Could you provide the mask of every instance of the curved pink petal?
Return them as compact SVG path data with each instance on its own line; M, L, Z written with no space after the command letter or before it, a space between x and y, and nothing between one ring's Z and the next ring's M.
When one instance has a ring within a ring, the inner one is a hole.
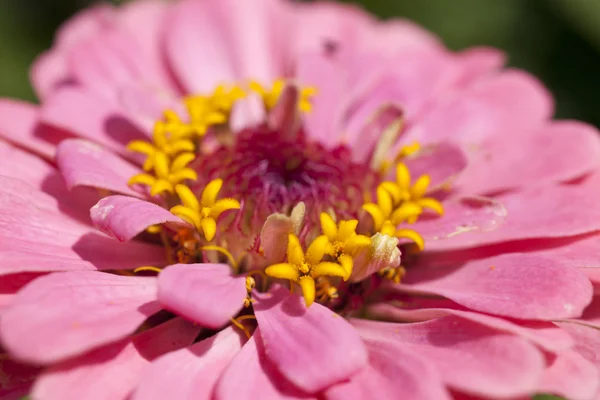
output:
M388 53L395 53L401 50L410 49L438 50L443 51L445 49L439 38L434 34L421 26L410 20L401 18L394 18L383 21L370 25L370 29L365 32L364 39L364 44L373 50Z
M490 193L510 189L572 180L592 171L600 164L600 142L598 130L590 125L574 121L551 122L531 133L524 132L519 137L511 138L502 137L492 138L472 151L470 165L460 177L456 185L462 193ZM535 153L535 157L530 156Z
M109 23L112 12L112 8L107 5L101 5L85 9L77 13L68 20L58 29L55 39L54 47L41 55L35 60L30 70L30 79L34 89L39 99L43 100L54 90L64 84L70 84L74 83L73 77L67 66L66 57L70 48L77 43L93 34L98 32Z
M86 188L80 188L72 191L68 190L60 173L57 169L42 159L30 153L21 150L7 143L0 141L0 175L22 181L49 195L54 198L61 213L65 214L87 225L92 225L89 216L89 210L98 200L100 196L97 192Z
M3 344L15 358L32 363L53 363L85 352L94 348L122 338L134 331L146 318L160 310L156 297L156 280L152 278L121 276L93 271L74 271L76 272L55 273L37 279L20 291L9 308L3 314L0 323L0 334Z
M16 100L0 98L0 136L9 141L23 147L31 150L43 156L48 159L52 159L55 153L54 144L57 139L62 139L58 132L38 126L38 119L39 109L36 105Z
M287 72L284 68L284 61L287 61L289 49L289 35L291 15L288 10L288 3L277 0L256 0L251 3L234 0L226 0L214 3L219 8L218 14L224 17L225 25L227 29L224 33L229 40L235 62L234 66L236 70L238 79L254 79L265 84L269 84L274 80L283 76ZM247 17L252 14L252 18Z
M572 400L588 400L594 398L600 388L600 376L599 372L593 364L578 353L571 350L558 354L552 361L550 365L545 371L538 389L539 393L550 393L559 395Z
M59 28L56 34L55 42L61 48L68 48L82 40L98 32L102 29L110 25L111 21L115 13L115 9L111 6L107 4L99 4L99 5L81 10L74 15L62 25Z
M464 90L456 91L455 96L443 97L440 102L421 118L420 122L406 132L405 138L408 142L419 141L423 144L447 140L468 144L477 144L490 137L500 137L510 134L519 134L538 127L552 115L553 109L552 98L545 88L534 77L521 71L509 70L479 80Z
M413 156L409 157L403 161L407 166L413 178L416 179L420 176L425 174L429 176L430 182L428 191L431 192L441 188L452 181L461 174L467 165L468 161L466 156L459 146L449 143L440 143L424 148ZM395 180L394 176L391 180Z
M209 328L217 329L228 323L242 308L247 294L245 276L233 276L230 266L219 264L176 264L162 270L158 277L158 300L164 308Z
M4 309L11 304L16 295L16 293L26 285L35 279L43 275L38 273L19 273L0 276L0 315Z
M458 63L445 52L435 51L425 51L421 49L409 49L395 54L387 59L377 59L378 56L367 53L364 57L375 58L376 64L372 64L362 77L360 83L352 82L350 84L359 86L353 92L355 97L345 116L345 128L347 132L344 136L353 147L360 147L362 130L376 110L384 104L393 104L403 110L406 121L412 122L422 114L427 105L449 88L455 81L458 74Z
M369 28L374 26L372 17L357 6L345 4L321 2L309 5L298 3L292 4L295 26L293 41L294 59L301 59L303 54L324 51L328 47L334 49L333 53L340 49L356 44L369 32ZM304 29L309 25L312 29ZM366 44L370 41L365 38Z
M184 400L211 399L214 388L221 374L241 348L244 342L243 335L229 327L209 338L183 349L166 354L154 361L144 374L140 381L137 389L133 395L131 400L159 400L170 398Z
M427 250L445 249L456 241L460 242L460 237L464 236L474 241L480 238L487 238L491 233L504 225L508 215L504 204L495 199L477 196L470 196L450 200L443 202L444 208L444 214L440 217L436 216L428 219L424 218L413 224L401 224L402 228L414 229L422 235L425 240L425 246Z
M70 139L62 142L57 149L56 160L68 187L72 188L81 185L99 188L138 197L142 197L139 193L133 190L127 185L127 181L133 176L140 173L140 169L130 164L113 153L104 149L99 145L82 139Z
M545 320L578 317L592 299L592 287L587 277L575 268L563 265L552 258L535 255L517 253L502 255L470 262L458 267L437 267L420 265L410 271L402 285L398 286L400 290L429 293L444 296L469 309L487 313L521 319L536 319Z
M37 379L32 392L32 397L53 400L74 400L83 398L91 400L116 399L125 399L137 386L145 371L154 359L164 354L189 346L198 334L200 328L180 318L176 318L128 339L99 348L79 357L56 364L46 371Z
M397 307L391 304L379 303L368 308L369 314L387 321L408 322L413 322L424 321L451 315L483 325L501 332L509 333L524 338L550 352L556 352L566 350L573 346L573 342L570 336L550 322L526 322L516 323L500 318L476 312L467 311L445 308L407 309Z
M357 399L366 398L395 400L400 398L405 399L442 400L451 398L440 378L439 374L432 365L417 355L397 344L366 340L366 346L369 352L369 366L364 368L347 382L332 387L325 392L325 396L328 400Z
M254 308L266 354L284 376L297 387L309 393L315 393L350 377L367 364L367 355L364 346L355 330L342 318L336 316L332 311L317 303L306 308L303 299L296 295L291 295L287 289L280 287L273 291L260 296L255 294L256 300Z
M577 322L570 322L566 321L564 322L556 322L557 326L566 331L572 336L575 342L575 347L572 349L596 366L595 367L600 371L600 333L598 329L593 327L587 326Z
M171 27L165 33L165 50L174 72L189 93L205 93L211 91L219 84L225 82L234 82L236 77L233 56L229 42L230 38L226 36L224 26L226 22L223 15L217 13L218 2L198 2L188 1L177 4L170 14Z
M442 380L451 387L461 391L486 397L513 397L530 394L534 391L544 369L544 360L541 352L525 340L516 336L505 334L476 323L452 316L448 316L425 322L406 324L387 323L363 320L351 321L365 340L391 342L414 353L437 369Z
M341 129L342 109L339 104L344 102L348 91L347 76L343 73L344 69L343 63L337 60L329 58L318 53L310 53L302 55L297 64L296 77L301 85L317 87L319 92L312 102L313 110L303 117L303 123L308 135L325 145L330 147L338 143Z
M497 49L488 47L473 47L460 52L456 55L458 56L462 71L461 77L457 83L461 86L465 86L473 83L482 77L499 70L506 62L506 55L501 51Z
M56 88L66 84L73 83L72 77L70 75L68 70L64 52L57 48L55 48L44 52L37 56L30 68L29 77L38 99L42 100Z
M178 93L180 89L175 82L166 62L164 55L163 39L165 23L168 21L169 12L169 5L159 0L148 0L150 1L134 2L125 4L118 8L119 12L115 17L122 28L132 35L137 46L141 48L143 52L143 62L152 66L152 81L163 89L173 94Z
M284 378L269 361L264 352L264 347L257 327L253 335L233 359L229 365L223 372L215 388L214 397L223 400L250 400L257 399L266 400L289 399L309 399L308 395L302 393ZM240 391L240 386L245 389Z
M130 269L145 265L165 265L165 252L161 247L143 243L119 243L98 233L93 227L81 223L62 213L60 203L54 198L21 181L0 176L0 185L3 189L3 194L0 198L0 274L4 274L29 271L47 271L89 269Z
M54 90L44 103L40 111L40 120L48 125L63 129L75 135L86 138L103 145L110 149L126 155L125 147L131 140L147 139L147 134L134 124L120 107L112 104L106 99L102 98L97 94L85 89L72 87L66 87Z
M425 242L427 250L438 251L445 251L458 249L526 239L559 238L573 236L600 231L600 203L596 201L600 194L600 173L596 173L573 185L550 185L522 190L516 193L499 196L495 199L505 208L506 217L503 223L495 229L472 230L468 215L462 222L466 226L464 233L447 236L440 240L433 240ZM430 231L435 232L434 220L421 223L417 222L413 227L420 232L422 227ZM445 225L444 218L440 218L440 225Z
M346 130L340 139L345 144L352 148L352 156L356 161L361 163L372 164L375 158L381 158L386 153L376 154L381 151L378 147L382 141L389 140L393 143L400 133L405 113L400 103L383 102L377 102L377 107L369 111L371 114L359 123L360 127L356 128L356 134L354 137L347 132L348 127L343 128Z
M90 215L95 226L104 233L121 241L129 241L150 226L167 222L179 223L184 224L182 220L172 214L167 210L155 204L137 198L118 195L107 197L99 201L90 211Z

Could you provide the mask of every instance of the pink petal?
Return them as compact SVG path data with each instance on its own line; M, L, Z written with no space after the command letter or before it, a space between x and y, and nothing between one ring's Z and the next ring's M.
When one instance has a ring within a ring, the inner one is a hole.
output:
M116 94L118 104L132 122L135 125L145 132L152 132L156 121L163 118L164 111L168 109L174 111L179 115L185 115L186 111L183 104L180 99L163 88L149 85L142 82L137 82L133 81L119 86Z
M32 363L51 363L71 357L122 338L134 331L146 318L160 310L156 297L156 280L152 278L120 276L92 271L77 271L65 273L55 273L35 280L20 292L11 305L3 314L0 323L0 333L3 344L15 358Z
M477 311L520 319L539 319L544 320L575 317L580 315L592 299L592 287L587 277L575 268L566 266L551 258L534 255L517 253L497 256L469 262L459 267L434 267L421 265L409 271L404 284L399 287L403 290L429 293L444 296L463 306Z
M153 82L161 87L162 89L174 94L180 90L174 81L174 79L166 64L162 46L165 23L168 17L169 5L159 0L150 0L152 1L135 2L125 4L118 8L119 12L116 16L120 25L125 30L132 35L137 46L141 49L143 56L143 63L152 65L152 74Z
M302 298L295 295L290 295L287 289L281 287L257 298L254 309L259 326L266 353L280 371L288 380L301 389L312 394L348 378L365 366L367 361L366 350L354 329L342 318L338 317L328 309L317 303L313 304L307 309Z
M405 399L442 400L451 398L440 378L439 374L434 367L422 358L398 344L386 342L366 340L366 346L369 352L369 366L364 368L347 382L334 386L326 391L325 395L328 400L345 399Z
M167 222L171 222L185 224L182 220L172 214L167 210L155 204L132 197L116 195L107 197L99 201L90 211L90 215L95 226L104 233L121 241L129 241L150 226Z
M553 323L539 322L527 322L515 323L502 318L499 318L475 312L459 310L448 308L404 309L390 304L381 303L368 307L369 315L389 321L406 322L411 322L424 321L451 315L483 325L501 332L509 333L524 338L550 352L556 352L569 349L573 345L573 341L567 333L559 329Z
M99 197L98 193L85 188L81 188L74 191L69 191L65 185L63 179L58 170L40 158L30 153L28 153L4 142L0 142L0 175L23 181L41 191L53 197L57 202L57 206L60 211L80 221L91 225L91 221L89 217L89 208L98 201Z
M419 141L423 144L448 140L471 144L476 144L488 138L499 137L512 133L517 134L536 128L552 115L553 109L552 98L545 88L533 77L521 71L509 70L480 80L474 85L449 97L443 97L439 104L421 118L421 122L405 133L405 137L408 142Z
M79 88L65 87L55 91L47 98L42 107L40 116L41 121L51 126L60 128L79 136L86 138L103 145L110 149L126 155L125 146L132 140L144 139L148 136L132 123L120 108L90 91Z
M406 324L387 323L361 320L352 321L365 340L392 342L418 355L436 368L444 382L454 389L486 397L511 397L533 393L544 367L544 360L541 353L531 344L525 340L512 335L504 334L476 323L452 316L448 316L425 322Z
M123 244L99 234L91 227L73 220L67 214L62 214L57 200L20 181L0 176L0 185L3 189L3 196L0 196L0 274L30 271L47 271L89 269L130 269L145 265L165 265L165 252L161 247L143 243L131 243Z
M289 50L289 31L292 17L287 10L287 3L276 0L256 0L251 3L234 0L224 0L213 4L218 7L219 16L223 16L226 30L223 34L229 39L232 46L232 53L235 59L234 67L239 78L246 79L255 79L263 83L268 84L284 75L284 62ZM252 14L252 18L247 17Z
M463 71L460 79L459 80L459 85L464 86L474 83L479 79L500 69L506 62L506 55L498 49L486 47L474 47L460 52L457 54Z
M455 241L459 241L455 237L464 236L473 239L485 238L493 231L504 225L508 212L502 203L494 199L476 196L472 196L444 201L444 215L440 217L424 218L413 224L402 224L402 228L414 229L424 237L426 249L431 250L444 249Z
M478 148L472 151L470 165L461 176L456 184L463 193L490 193L520 187L567 181L580 177L596 168L600 163L600 142L597 129L590 125L572 121L561 121L548 124L531 133L525 133L513 139L504 137L492 138ZM530 157L533 152L537 157Z
M56 158L58 165L69 188L81 185L94 187L138 197L142 196L127 185L127 181L133 176L140 173L139 169L98 145L88 141L79 139L71 139L62 142L58 147Z
M114 99L118 88L122 85L134 82L142 82L159 86L165 85L164 72L159 71L160 67L148 59L144 48L140 47L132 33L128 29L114 25L110 29L106 29L78 42L70 48L66 57L68 67L76 81L91 91L100 94L108 99Z
M100 348L75 359L71 359L53 366L38 378L33 388L32 397L36 398L64 400L85 398L91 400L116 399L125 399L136 387L153 360L162 355L189 346L198 334L200 328L180 318L176 318L135 336Z
M244 341L239 333L229 326L217 334L200 342L194 344L187 348L175 351L158 358L145 372L131 400L160 400L170 398L182 400L211 399L214 388L223 371L242 347Z
M592 399L600 388L600 377L599 372L593 364L578 353L570 350L559 354L554 359L543 375L538 392L556 394L572 400L585 400Z
M588 306L584 311L580 318L576 319L571 319L571 321L577 322L593 327L600 329L600 297L596 292L591 302Z
M81 41L99 32L108 25L113 16L113 8L105 4L87 8L77 13L65 22L57 31L54 45L52 49L44 53L35 60L30 71L30 76L32 84L39 99L44 100L54 90L64 84L70 84L74 83L73 77L67 66L66 57L71 47Z
M370 37L365 37L369 32L369 28L375 25L372 17L357 6L345 4L322 2L314 4L305 4L299 2L291 4L292 17L289 22L293 25L294 29L291 46L293 51L292 60L301 62L305 54L311 54L322 53L328 56L337 56L340 51L344 52L347 49L362 49L363 45L357 44L364 39L365 43L371 43ZM305 29L308 25L312 29Z
M394 143L400 134L404 112L400 106L389 102L381 102L372 112L366 120L361 122L357 132L358 143L355 143L355 138L349 138L347 134L342 137L342 140L352 147L352 156L357 162L372 163L373 158L385 155L385 153L377 154L379 142L384 140L382 132L392 132L392 136L390 142Z
M573 349L575 351L596 366L597 369L600 370L600 333L598 329L575 322L556 322L557 326L566 331L572 336L576 343Z
M10 305L15 297L17 292L26 285L35 279L43 275L38 273L20 273L14 274L0 276L0 313L8 306Z
M42 53L35 59L30 69L30 80L38 99L42 100L52 91L56 88L73 82L68 70L64 52L55 48Z
M289 399L308 399L308 395L302 394L283 377L269 361L264 352L264 347L257 327L253 335L236 355L220 377L215 389L214 397L223 400L250 400L257 399L266 400ZM240 391L240 386L245 389Z
M49 129L44 129L38 126L38 107L32 104L16 100L0 98L0 136L7 140L41 155L48 159L53 159L55 150L53 144L55 140L54 136L58 136L58 133Z
M405 49L439 50L442 51L445 49L439 38L432 33L421 26L410 20L401 18L393 18L393 19L382 21L378 21L370 26L364 37L365 44L377 52L384 52L393 54Z
M352 103L345 120L348 140L352 145L360 146L361 140L361 128L368 123L368 119L382 104L393 104L402 109L405 117L409 123L422 114L426 106L434 99L449 89L454 82L459 71L457 63L447 53L438 51L425 51L421 49L409 49L395 54L387 59L380 60L376 58L377 68L372 67L366 71L358 88L353 91L356 101ZM371 54L363 55L372 58Z
M430 177L430 183L428 191L431 192L444 186L460 175L467 165L467 158L461 148L455 145L448 143L440 143L423 149L411 157L409 157L404 161L415 180L419 176L426 174Z
M338 142L342 114L339 104L345 102L344 97L348 91L346 78L347 72L344 72L343 64L317 53L305 54L299 59L296 74L299 83L304 86L313 86L318 88L318 95L312 100L313 110L303 117L305 129L310 136L326 146L332 146Z
M107 27L111 22L114 17L115 9L107 4L101 4L96 6L84 9L78 12L63 24L58 30L56 34L56 42L59 47L64 48L68 48L93 34L97 33L103 28Z
M218 6L217 2L193 2L189 1L177 4L170 16L170 28L166 32L166 46L165 50L174 72L185 87L187 93L206 93L215 88L219 83L235 81L234 61L228 38L224 32L226 23L224 16L217 13Z
M570 185L554 186L546 186L520 191L516 193L499 196L496 200L505 207L506 218L503 224L493 231L477 230L468 231L471 225L468 217L462 222L466 227L467 232L440 240L426 242L427 250L438 251L447 251L453 249L464 248L525 239L552 238L568 237L598 231L600 227L600 203L594 200L600 196L600 174L594 174L580 183ZM418 222L413 228L420 232L421 227ZM434 221L427 222L433 228ZM443 217L439 224L445 224Z
M233 276L230 266L220 264L176 264L165 269L158 275L158 300L164 308L209 328L217 329L228 323L242 308L247 294L245 283L245 276Z

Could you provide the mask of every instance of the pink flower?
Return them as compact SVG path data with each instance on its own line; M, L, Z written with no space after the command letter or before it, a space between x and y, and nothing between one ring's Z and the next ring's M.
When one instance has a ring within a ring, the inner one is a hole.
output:
M11 359L3 363L17 370L2 394L31 392L34 399L284 398L370 398L385 399L516 398L544 392L585 400L600 394L600 320L594 286L600 285L597 269L600 221L600 145L596 129L576 121L552 121L552 98L534 78L522 72L502 69L503 55L490 48L451 54L432 35L404 20L380 22L354 8L333 4L300 4L276 0L248 2L190 0L168 5L159 1L134 2L120 9L103 6L84 11L59 30L54 47L35 62L31 77L42 103L40 107L6 99L0 100L0 135L24 150L0 142L0 236L0 288L0 338Z

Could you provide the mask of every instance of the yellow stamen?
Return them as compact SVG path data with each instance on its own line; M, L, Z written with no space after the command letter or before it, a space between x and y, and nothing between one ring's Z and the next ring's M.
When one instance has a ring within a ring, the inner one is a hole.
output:
M141 266L143 267L139 267L133 270L134 273L137 273L145 271L149 271L159 273L161 272L161 269L153 266Z
M228 210L239 209L241 204L236 200L228 198L226 199L217 200L218 195L223 183L221 179L215 179L208 184L203 191L200 202L188 187L184 185L178 185L174 188L183 204L171 208L171 212L194 226L197 230L202 231L206 240L210 241L215 237L217 229L217 220L222 213Z
M256 81L251 81L249 84L249 89L261 96L265 108L268 112L275 107L285 87L285 80L281 79L274 81L270 88L265 88L263 85ZM310 112L312 108L311 98L315 96L317 92L316 87L305 87L300 90L300 96L298 104L298 109L303 112Z
M301 287L306 306L310 307L314 301L315 297L315 283L314 279L310 276L304 276L299 279L298 283Z
M420 234L413 230L409 229L399 229L395 232L395 236L398 238L404 238L408 239L412 241L416 244L421 252L424 248L424 240L422 236Z
M156 234L160 233L162 228L161 227L160 225L152 225L147 228L146 231L151 234Z
M249 340L252 336L249 330L241 323L236 320L237 319L231 318L230 320L232 324L242 331Z
M309 306L314 302L315 294L315 284L314 280L322 276L333 276L340 277L346 280L349 278L346 268L341 264L333 262L322 261L322 259L328 252L330 248L329 239L324 235L318 237L310 244L305 254L303 250L298 238L295 234L289 234L287 254L288 262L272 265L266 268L265 274L272 277L282 279L286 279L299 284L301 286L305 299L305 303Z
M371 244L371 239L366 236L357 234L356 231L358 224L358 220L341 220L337 226L332 217L326 213L321 213L320 216L321 227L324 234L322 237L327 238L327 243L324 243L325 249L325 253L335 257L347 273L344 277L346 281L352 273L353 264L352 259L361 249L368 248Z
M238 272L239 268L237 263L235 259L231 253L226 249L224 247L213 245L204 245L206 246L202 246L198 249L205 251L216 251L224 255L228 260L230 264L236 273Z

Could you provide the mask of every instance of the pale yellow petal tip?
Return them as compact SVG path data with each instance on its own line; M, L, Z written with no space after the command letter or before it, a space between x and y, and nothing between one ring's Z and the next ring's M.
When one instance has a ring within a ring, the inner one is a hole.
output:
M338 234L338 229L336 224L332 217L326 212L322 212L320 215L320 221L321 227L323 234L327 236L331 240L335 240Z
M306 306L309 307L314 303L316 290L315 286L315 282L313 278L309 276L304 276L299 279L298 283L301 287Z
M151 234L155 234L160 233L161 229L161 225L152 225L147 228L146 231Z
M296 266L290 263L281 263L279 264L275 264L270 266L265 269L265 273L266 275L274 278L290 280L296 282L299 278L298 270Z
M160 273L161 271L161 269L153 266L141 266L143 267L139 267L133 270L134 274L141 272L147 271L152 272Z
M407 229L399 229L395 234L396 238L401 238L408 239L415 243L420 251L423 251L425 246L425 242L423 237L417 232L413 230Z
M204 235L206 240L209 241L213 240L216 234L216 221L212 218L208 217L210 218L204 218L202 219L200 224Z

